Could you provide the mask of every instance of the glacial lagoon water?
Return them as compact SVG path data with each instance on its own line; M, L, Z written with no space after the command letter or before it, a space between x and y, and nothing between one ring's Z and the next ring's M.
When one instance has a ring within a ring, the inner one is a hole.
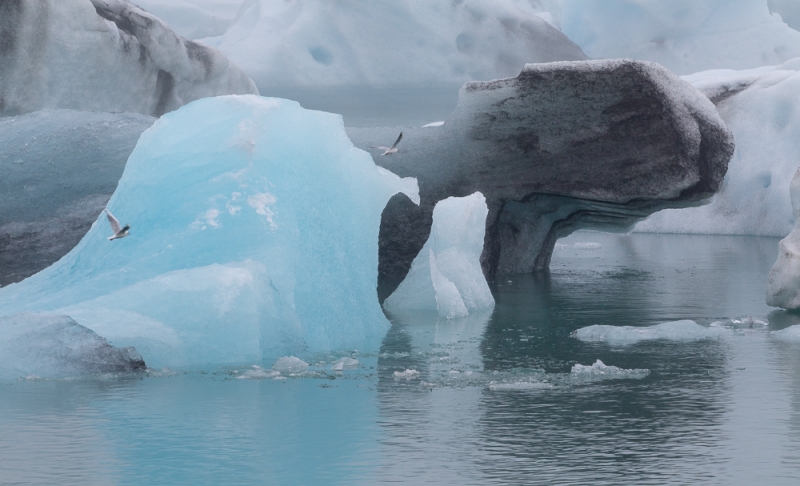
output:
M379 355L348 353L302 357L312 365L304 371L273 377L249 363L200 371L154 370L145 375L58 381L26 380L0 386L0 484L549 484L800 484L800 345L771 338L769 332L800 322L800 317L764 305L764 280L778 252L776 238L639 234L621 235L581 232L559 242L549 274L510 277L492 285L497 303L493 313L450 322L432 312L393 316ZM625 346L583 342L570 336L573 330L594 324L642 326L689 318L703 325L744 316L766 317L769 326L732 325L723 337L697 341L647 341ZM591 365L598 360L621 369L604 374L570 372L576 364ZM346 354L360 361L357 368L333 371L331 363Z

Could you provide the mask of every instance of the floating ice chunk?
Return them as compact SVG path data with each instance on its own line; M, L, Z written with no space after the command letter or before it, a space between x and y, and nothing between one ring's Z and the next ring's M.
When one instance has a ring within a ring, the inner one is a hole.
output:
M490 390L497 391L534 391L550 389L554 387L553 384L545 382L531 382L522 381L518 382L513 382L509 383L503 382L490 382L488 386Z
M385 308L390 311L415 310L437 310L440 316L450 319L468 315L479 310L494 307L494 301L480 265L480 258L483 248L486 218L488 211L484 197L479 191L469 196L461 198L451 197L438 202L433 211L433 222L429 238L413 262L406 278L384 304Z
M745 316L738 318L734 318L722 321L716 321L709 325L712 327L718 327L736 329L747 329L768 327L769 322L765 317Z
M800 342L800 324L796 325L793 325L784 329L770 332L770 336L778 340L795 343Z
M393 374L393 378L396 380L404 379L405 380L410 380L418 377L420 374L417 370L407 369L401 372L396 370Z
M237 377L237 379L265 379L274 378L280 375L280 372L275 370L267 370L257 365L253 365L251 369L244 372Z
M336 371L341 371L345 369L350 369L359 367L359 360L347 357L342 357L332 363L331 370Z
M40 378L55 378L85 374L129 372L145 369L145 363L134 348L119 348L112 346L102 337L64 315L20 314L0 318L0 380L15 379L20 376L34 375Z
M426 128L439 127L444 125L446 123L443 121L439 121L430 123L427 124L422 126L422 128Z
M795 225L791 233L779 242L779 250L778 257L768 276L766 284L766 305L788 309L800 309L800 167L795 173L790 186L790 195L795 221Z
M414 199L418 197L415 179L403 179L375 165L370 154L354 148L344 131L341 116L302 109L296 102L248 96L204 98L165 115L141 135L108 206L121 222L131 224L131 237L107 242L107 223L103 214L68 256L27 280L0 289L0 316L21 312L58 312L69 316L120 346L136 345L149 365L174 367L249 362L256 363L302 352L328 352L334 349L377 349L389 325L376 298L379 230L382 210L395 193L404 192ZM213 208L217 226L199 230L192 223ZM246 201L254 195L259 203L251 207ZM229 212L227 205L242 205L239 211Z
M704 327L691 320L678 320L645 327L594 325L574 330L572 336L582 341L589 342L604 342L615 345L626 345L649 340L694 341L715 338L729 334L729 330L717 327Z
M614 366L605 365L599 358L594 364L589 366L578 364L573 365L571 371L571 375L583 381L598 381L610 379L640 379L650 375L650 370L646 369L624 369Z
M285 356L280 358L273 364L272 369L282 372L296 372L305 370L309 365L308 363L294 356Z

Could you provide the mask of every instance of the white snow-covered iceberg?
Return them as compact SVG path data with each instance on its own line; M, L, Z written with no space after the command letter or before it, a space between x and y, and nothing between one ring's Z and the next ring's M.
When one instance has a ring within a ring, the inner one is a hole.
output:
M353 147L338 115L304 110L296 102L252 96L228 96L198 100L161 118L140 137L107 208L131 228L129 237L109 242L110 228L102 214L76 248L54 265L24 281L0 289L0 315L33 312L67 315L117 346L135 346L150 367L201 365L207 363L261 362L286 355L327 350L377 347L389 325L376 298L379 223L385 203L398 191L418 200L416 179L402 179L375 165L369 154Z
M680 341L695 341L720 337L731 333L731 330L720 327L708 327L702 326L691 320L678 320L645 327L598 325L587 326L573 331L572 336L584 342L603 342L613 345L625 345L634 344L641 341L659 340Z
M465 198L451 197L438 202L433 211L433 222L430 235L422 249L412 263L408 274L395 291L384 301L384 306L388 311L416 310L437 310L440 316L448 319L466 316L477 311L493 307L495 302L482 271L480 259L484 244L485 226L488 209L485 198L479 191Z
M705 71L683 78L716 102L720 115L734 135L736 148L721 188L708 205L678 210L670 209L658 212L636 226L636 231L653 232L721 234L739 234L783 237L791 231L794 219L790 202L786 195L798 162L797 156L800 148L800 57L780 65L740 71L728 70Z
M258 94L253 82L220 51L185 39L176 34L159 19L126 0L20 0L0 2L0 114L11 115L49 108L61 108L90 111L135 112L157 116L202 97L229 94Z
M790 189L790 197L795 219L795 227L789 235L780 241L778 257L768 276L766 284L766 305L788 309L800 309L800 169L798 169L792 179Z
M582 51L557 29L540 18L517 7L513 0L401 0L385 1L363 0L349 1L333 0L251 0L244 4L235 22L222 36L202 39L203 43L217 47L253 78L261 91L268 94L272 88L338 86L396 86L460 85L467 81L516 76L526 63L587 59Z
M562 31L592 58L629 58L654 61L660 63L678 74L688 74L710 69L744 69L777 64L800 56L800 33L784 23L780 16L771 12L766 0L563 0L560 14Z

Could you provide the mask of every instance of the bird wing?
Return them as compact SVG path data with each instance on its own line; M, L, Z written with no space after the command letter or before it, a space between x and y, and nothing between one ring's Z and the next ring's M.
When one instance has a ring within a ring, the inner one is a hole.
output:
M396 148L398 144L401 140L403 137L403 132L401 132L397 139L394 143L391 148L392 149Z
M386 151L390 150L390 147L382 146L370 146L370 148L380 149L381 150Z
M107 213L107 218L111 226L112 230L115 234L120 232L121 228L121 226L118 220L106 209L105 208L105 212Z

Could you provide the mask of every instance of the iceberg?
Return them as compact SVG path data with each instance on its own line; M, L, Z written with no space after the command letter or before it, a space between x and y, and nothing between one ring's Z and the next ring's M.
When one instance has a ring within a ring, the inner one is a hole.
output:
M711 69L743 69L779 64L800 55L800 33L785 24L780 16L771 13L768 0L672 0L668 1L644 0L563 0L560 13L562 31L592 58L627 58L655 61L680 74L688 74ZM785 12L790 9L778 7Z
M158 116L199 98L227 94L257 94L258 90L252 80L218 50L180 37L157 18L126 0L20 0L0 2L0 115L13 115L48 108L60 108L94 111L134 112Z
M221 36L202 39L203 43L218 48L253 78L264 94L287 88L315 88L337 86L385 86L396 89L400 86L460 85L467 81L514 76L525 63L588 59L586 55L561 32L534 14L522 11L512 0L490 0L428 1L400 0L388 3L363 0L345 2L321 0L250 0L244 4L232 26Z
M21 378L33 377L50 379L70 377L78 375L114 373L128 373L145 369L145 363L135 349L130 347L121 349L110 345L105 339L67 316L23 313L0 318L0 379L5 381Z
M460 90L458 106L442 126L405 129L398 153L381 158L381 164L396 174L419 178L422 202L418 207L399 197L391 200L381 222L380 251L381 296L386 297L402 281L430 234L434 204L450 196L461 197L479 191L485 196L488 209L485 244L480 263L489 281L497 275L529 272L547 269L557 240L581 228L628 231L635 223L664 208L678 208L701 204L719 190L734 148L733 138L710 100L692 86L656 63L626 60L531 63L515 78L469 83ZM350 128L348 134L356 146L367 149L398 137L395 128Z
M142 132L153 124L155 118L135 113L107 113L66 110L44 110L28 114L0 118L0 195L0 286L21 280L49 266L70 251L86 233L113 193L123 172L126 161Z
M695 341L715 338L732 333L731 330L720 327L708 327L702 326L691 320L680 320L644 327L600 325L594 325L578 329L572 332L572 337L585 342L603 342L613 345L629 345L643 341L658 340L681 341Z
M770 332L770 336L775 339L781 341L792 343L800 343L800 325L793 325L784 329Z
M730 70L714 70L683 77L716 103L722 118L733 133L736 147L721 188L708 205L678 210L668 209L655 214L636 226L636 231L653 232L754 235L784 237L792 230L794 219L790 202L786 196L797 164L797 140L800 135L800 118L794 114L798 105L797 93L800 88L800 57L780 65L740 71Z
M492 308L495 302L481 269L480 256L483 250L486 217L488 213L485 198L480 192L461 198L451 197L436 203L433 212L433 221L429 238L412 263L408 274L392 295L385 300L384 307L391 312L401 312L405 310L437 310L440 316L449 319L466 316L477 311Z
M31 312L67 315L117 346L135 346L150 367L201 366L214 363L255 363L282 356L335 350L376 349L389 325L376 298L379 223L385 203L399 191L418 201L416 179L399 177L375 165L370 155L354 147L344 131L341 116L302 109L296 102L252 96L229 96L201 99L164 116L141 135L107 208L125 224L131 224L130 237L108 242L110 228L102 213L78 245L54 265L23 281L0 288L0 315Z
M795 226L791 233L779 242L779 248L778 257L767 278L766 287L766 305L788 309L800 309L800 167L795 173L790 186L790 197L795 219Z

